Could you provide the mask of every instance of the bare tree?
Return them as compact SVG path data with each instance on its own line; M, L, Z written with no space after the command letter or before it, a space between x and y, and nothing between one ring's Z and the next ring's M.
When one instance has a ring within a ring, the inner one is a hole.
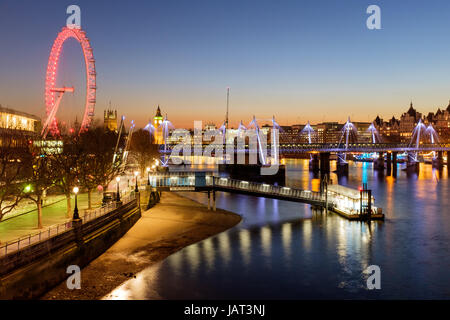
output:
M11 212L18 204L23 196L22 189L24 161L26 157L28 145L28 139L22 132L11 129L0 129L0 211L0 220L7 214Z
M101 127L97 127L91 129L86 132L82 133L80 137L83 148L83 153L82 160L79 167L80 172L79 176L82 186L88 190L88 205L91 209L91 196L92 190L99 185L103 187L103 191L105 191L110 182L122 171L122 154L124 146L124 141L123 137L119 137L117 133L105 129ZM116 146L118 139L119 141L117 151Z
M25 168L27 184L25 188L25 197L30 199L35 202L38 213L38 228L43 228L42 219L42 201L44 192L52 186L55 185L57 172L54 162L55 161L53 155L45 153L42 149L38 147L30 146L28 155L28 159L25 159Z
M55 152L52 156L53 162L53 166L55 169L57 186L62 190L66 198L67 206L66 216L70 218L71 210L71 194L73 189L78 183L79 168L82 156L82 147L79 136L75 132L62 137L63 145L62 152Z
M149 131L142 129L135 131L132 135L130 143L130 155L133 160L138 164L141 174L144 174L147 166L155 160L158 156L158 145L153 143L153 139Z

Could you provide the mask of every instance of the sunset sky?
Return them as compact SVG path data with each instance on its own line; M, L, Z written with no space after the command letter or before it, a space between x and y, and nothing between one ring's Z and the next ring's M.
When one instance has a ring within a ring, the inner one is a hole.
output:
M102 117L109 103L129 120L133 119L142 127L152 117L158 103L176 127L192 127L195 119L219 124L224 120L226 104L226 87L231 87L230 122L233 127L241 120L248 125L253 114L259 119L270 119L274 114L280 124L287 125L306 122L343 121L349 116L356 121L371 121L378 115L386 118L406 112L411 99L419 111L426 113L447 106L450 94L450 1L405 0L401 1L331 0L183 0L135 1L97 0L82 1L70 0L44 1L0 0L0 105L45 117L44 80L48 57L53 41L65 23L67 6L74 3L81 7L81 24L93 46L97 70L97 94L96 117ZM57 117L65 120L82 117L84 94L84 63L78 43L71 39L64 46L58 81L61 85L75 86L76 93L65 95ZM380 5L382 14L382 30L367 30L366 25L366 8L372 4Z

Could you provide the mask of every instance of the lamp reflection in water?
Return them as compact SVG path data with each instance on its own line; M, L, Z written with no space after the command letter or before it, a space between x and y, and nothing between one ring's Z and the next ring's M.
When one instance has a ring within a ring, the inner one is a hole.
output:
M281 233L283 246L284 256L285 260L290 262L291 255L292 237L292 224L290 223L283 223Z
M224 265L228 265L230 261L231 257L231 252L230 241L229 236L227 232L224 232L218 235L219 246L219 249L220 255L224 264Z
M244 265L247 266L249 265L251 258L251 236L250 231L246 229L242 229L241 231L240 229L239 235L240 251Z
M262 249L264 256L269 259L266 259L266 262L267 260L270 264L271 249L272 238L272 232L270 228L271 227L265 226L261 228L261 243Z
M189 267L192 275L195 274L200 263L200 249L198 244L192 244L185 249L186 259L187 257Z
M174 254L170 256L170 259L166 259L174 273L177 274L182 271L182 265L186 258L183 253L185 252L183 251L177 254Z
M337 230L337 243L336 250L337 248L338 259L341 265L344 266L346 265L347 249L347 232L345 222L342 218L338 223Z
M206 266L208 270L212 270L213 269L214 255L215 250L212 238L207 238L207 239L201 242L202 246L202 254L206 263Z
M310 220L303 220L302 223L303 229L302 227L303 235L303 249L307 251L305 252L309 252L311 251L311 247L312 229L312 221Z

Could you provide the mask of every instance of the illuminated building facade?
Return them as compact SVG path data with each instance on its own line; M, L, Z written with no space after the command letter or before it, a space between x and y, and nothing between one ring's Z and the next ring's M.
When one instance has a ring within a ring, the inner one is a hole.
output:
M105 130L113 131L117 132L118 128L117 117L117 110L109 110L109 109L104 111L104 126Z
M40 128L41 122L39 118L33 115L18 111L6 108L3 108L0 104L0 129L10 129L23 131L27 132L34 133L38 132Z
M375 128L376 128L379 133L382 142L389 143L395 143L400 142L400 120L396 119L394 116L388 121L383 121L383 119L378 116L377 117L374 121Z
M371 143L372 141L372 135L370 131L369 132L369 128L372 123L368 122L353 122L353 123L357 129L357 142L360 143Z
M422 120L425 125L429 125L432 124L438 135L441 142L450 142L450 103L445 109L438 108L437 113L430 112L425 117L413 107L412 102L407 112L403 113L400 119L393 117L388 121L384 121L378 115L374 122L383 142L392 143L400 142L407 143L411 141L412 133L419 120Z
M40 135L41 126L41 122L39 118L33 115L18 111L6 108L3 108L0 104L0 146L5 147L18 147L29 141L33 140Z
M446 109L442 110L438 109L438 110L434 116L434 121L435 129L437 132L442 142L450 142L450 101L449 104Z
M317 124L314 129L316 129L317 141L319 143L337 143L340 141L342 134L342 129L344 126L344 124L340 124L337 122L322 122L324 123Z
M419 120L422 119L422 114L416 111L413 106L413 104L411 101L410 107L406 113L402 114L401 118L400 119L400 125L399 129L400 135L400 142L410 142L411 140L412 134L415 127Z

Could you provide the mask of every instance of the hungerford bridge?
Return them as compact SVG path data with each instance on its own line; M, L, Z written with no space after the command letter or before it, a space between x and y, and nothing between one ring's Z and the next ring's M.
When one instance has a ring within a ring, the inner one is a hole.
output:
M392 164L395 168L399 154L408 154L407 161L407 166L417 169L419 161L418 156L419 153L431 152L435 154L433 161L433 165L437 167L442 167L444 163L443 156L445 151L449 160L450 147L450 143L419 144L419 146L415 146L408 143L350 143L346 144L338 143L303 143L297 144L293 143L291 144L279 144L278 149L279 157L295 157L304 154L311 154L311 165L313 170L320 170L326 172L330 171L329 167L330 155L333 153L337 155L338 167L345 167L347 164L347 158L346 154L353 153L378 153L379 155L375 165L376 168L385 168L385 157L387 162L386 166L389 168ZM247 144L244 149L233 148L226 147L226 152L234 154L245 153L247 162L249 153L260 153L260 151L251 151ZM174 149L175 145L166 145L164 150L160 150L162 154L168 154ZM202 150L208 148L216 150L224 145L216 145L210 144L201 146ZM267 146L268 152L265 154L271 154L272 146ZM259 156L258 161L263 157ZM235 160L230 163L238 162Z
M371 142L359 143L352 143L351 141L357 141L358 130L349 118L342 129L341 136L339 143L312 143L312 136L315 132L308 123L301 132L308 136L308 143L279 143L278 133L281 129L273 117L270 138L272 145L263 140L264 135L255 117L248 127L253 127L253 136L257 139L256 148L250 148L248 144L235 147L234 142L231 146L225 143L227 135L227 130L224 123L218 130L210 130L220 134L213 137L219 137L220 144L216 139L210 144L202 144L202 137L191 139L190 135L177 135L184 138L182 151L185 156L185 150L197 149L208 150L212 156L218 149L221 153L234 154L234 157L228 159L225 163L237 163L236 155L240 153L246 154L246 163L250 153L259 154L257 162L265 166L270 162L268 154L273 159L277 160L281 157L294 157L301 154L310 154L312 169L329 172L330 153L337 154L338 169L348 170L347 153L379 153L378 159L375 163L375 168L380 169L385 168L384 158L386 153L387 167L397 164L398 153L407 154L407 167L418 169L419 153L432 153L434 167L443 167L443 153L447 151L447 160L450 149L450 143L439 143L439 137L431 124L427 126L420 120L415 126L409 143L383 143L373 123L368 129L371 135ZM180 144L170 144L169 129L172 125L166 116L161 125L164 143L160 149L163 166L168 164L169 156L176 147L180 148ZM241 122L237 131L236 139L245 135L248 130ZM145 129L153 133L155 129L150 123ZM200 140L200 145L195 144Z
M212 144L191 143L190 134L184 143L172 144L168 143L169 127L170 122L166 118L162 123L164 142L160 149L162 156L162 166L168 166L169 158L180 156L176 151L188 151L189 155L192 148L199 150L209 150L209 155L221 157L224 148L231 157L222 158L226 164L233 165L239 162L239 153L246 163L252 156L256 156L258 165L263 166L269 165L273 160L278 161L280 156L294 156L298 154L310 154L313 169L319 169L324 172L328 172L330 168L329 162L331 153L337 153L338 169L342 167L348 169L348 164L346 160L348 153L379 153L377 166L384 168L384 153L387 154L388 170L392 164L396 165L398 153L408 153L407 164L418 168L418 154L424 152L433 152L433 160L437 160L440 167L443 163L443 152L450 152L450 144L436 143L435 134L419 122L413 133L414 143L381 143L376 141L376 133L372 130L372 143L350 143L350 134L356 134L357 129L348 120L343 130L340 143L325 144L311 143L311 131L307 132L309 137L309 143L301 144L279 144L277 134L271 137L272 145L268 145L261 140L260 130L254 117L253 122L257 139L257 148L251 148L247 145L236 147L225 143L225 130L223 125L222 144L216 143L216 139ZM371 192L366 185L357 190L334 184L328 185L327 174L321 182L321 192L316 192L288 187L215 176L207 172L167 172L149 175L147 184L155 191L183 191L208 192L208 208L210 208L211 195L215 211L215 191L221 191L238 193L290 201L301 202L331 210L349 219L365 220L370 219L385 219L381 208L375 207ZM422 128L422 134L428 132L432 142L428 144L420 141ZM150 124L146 127L152 133L154 129ZM273 118L273 128L279 127ZM305 128L310 128L309 123Z

